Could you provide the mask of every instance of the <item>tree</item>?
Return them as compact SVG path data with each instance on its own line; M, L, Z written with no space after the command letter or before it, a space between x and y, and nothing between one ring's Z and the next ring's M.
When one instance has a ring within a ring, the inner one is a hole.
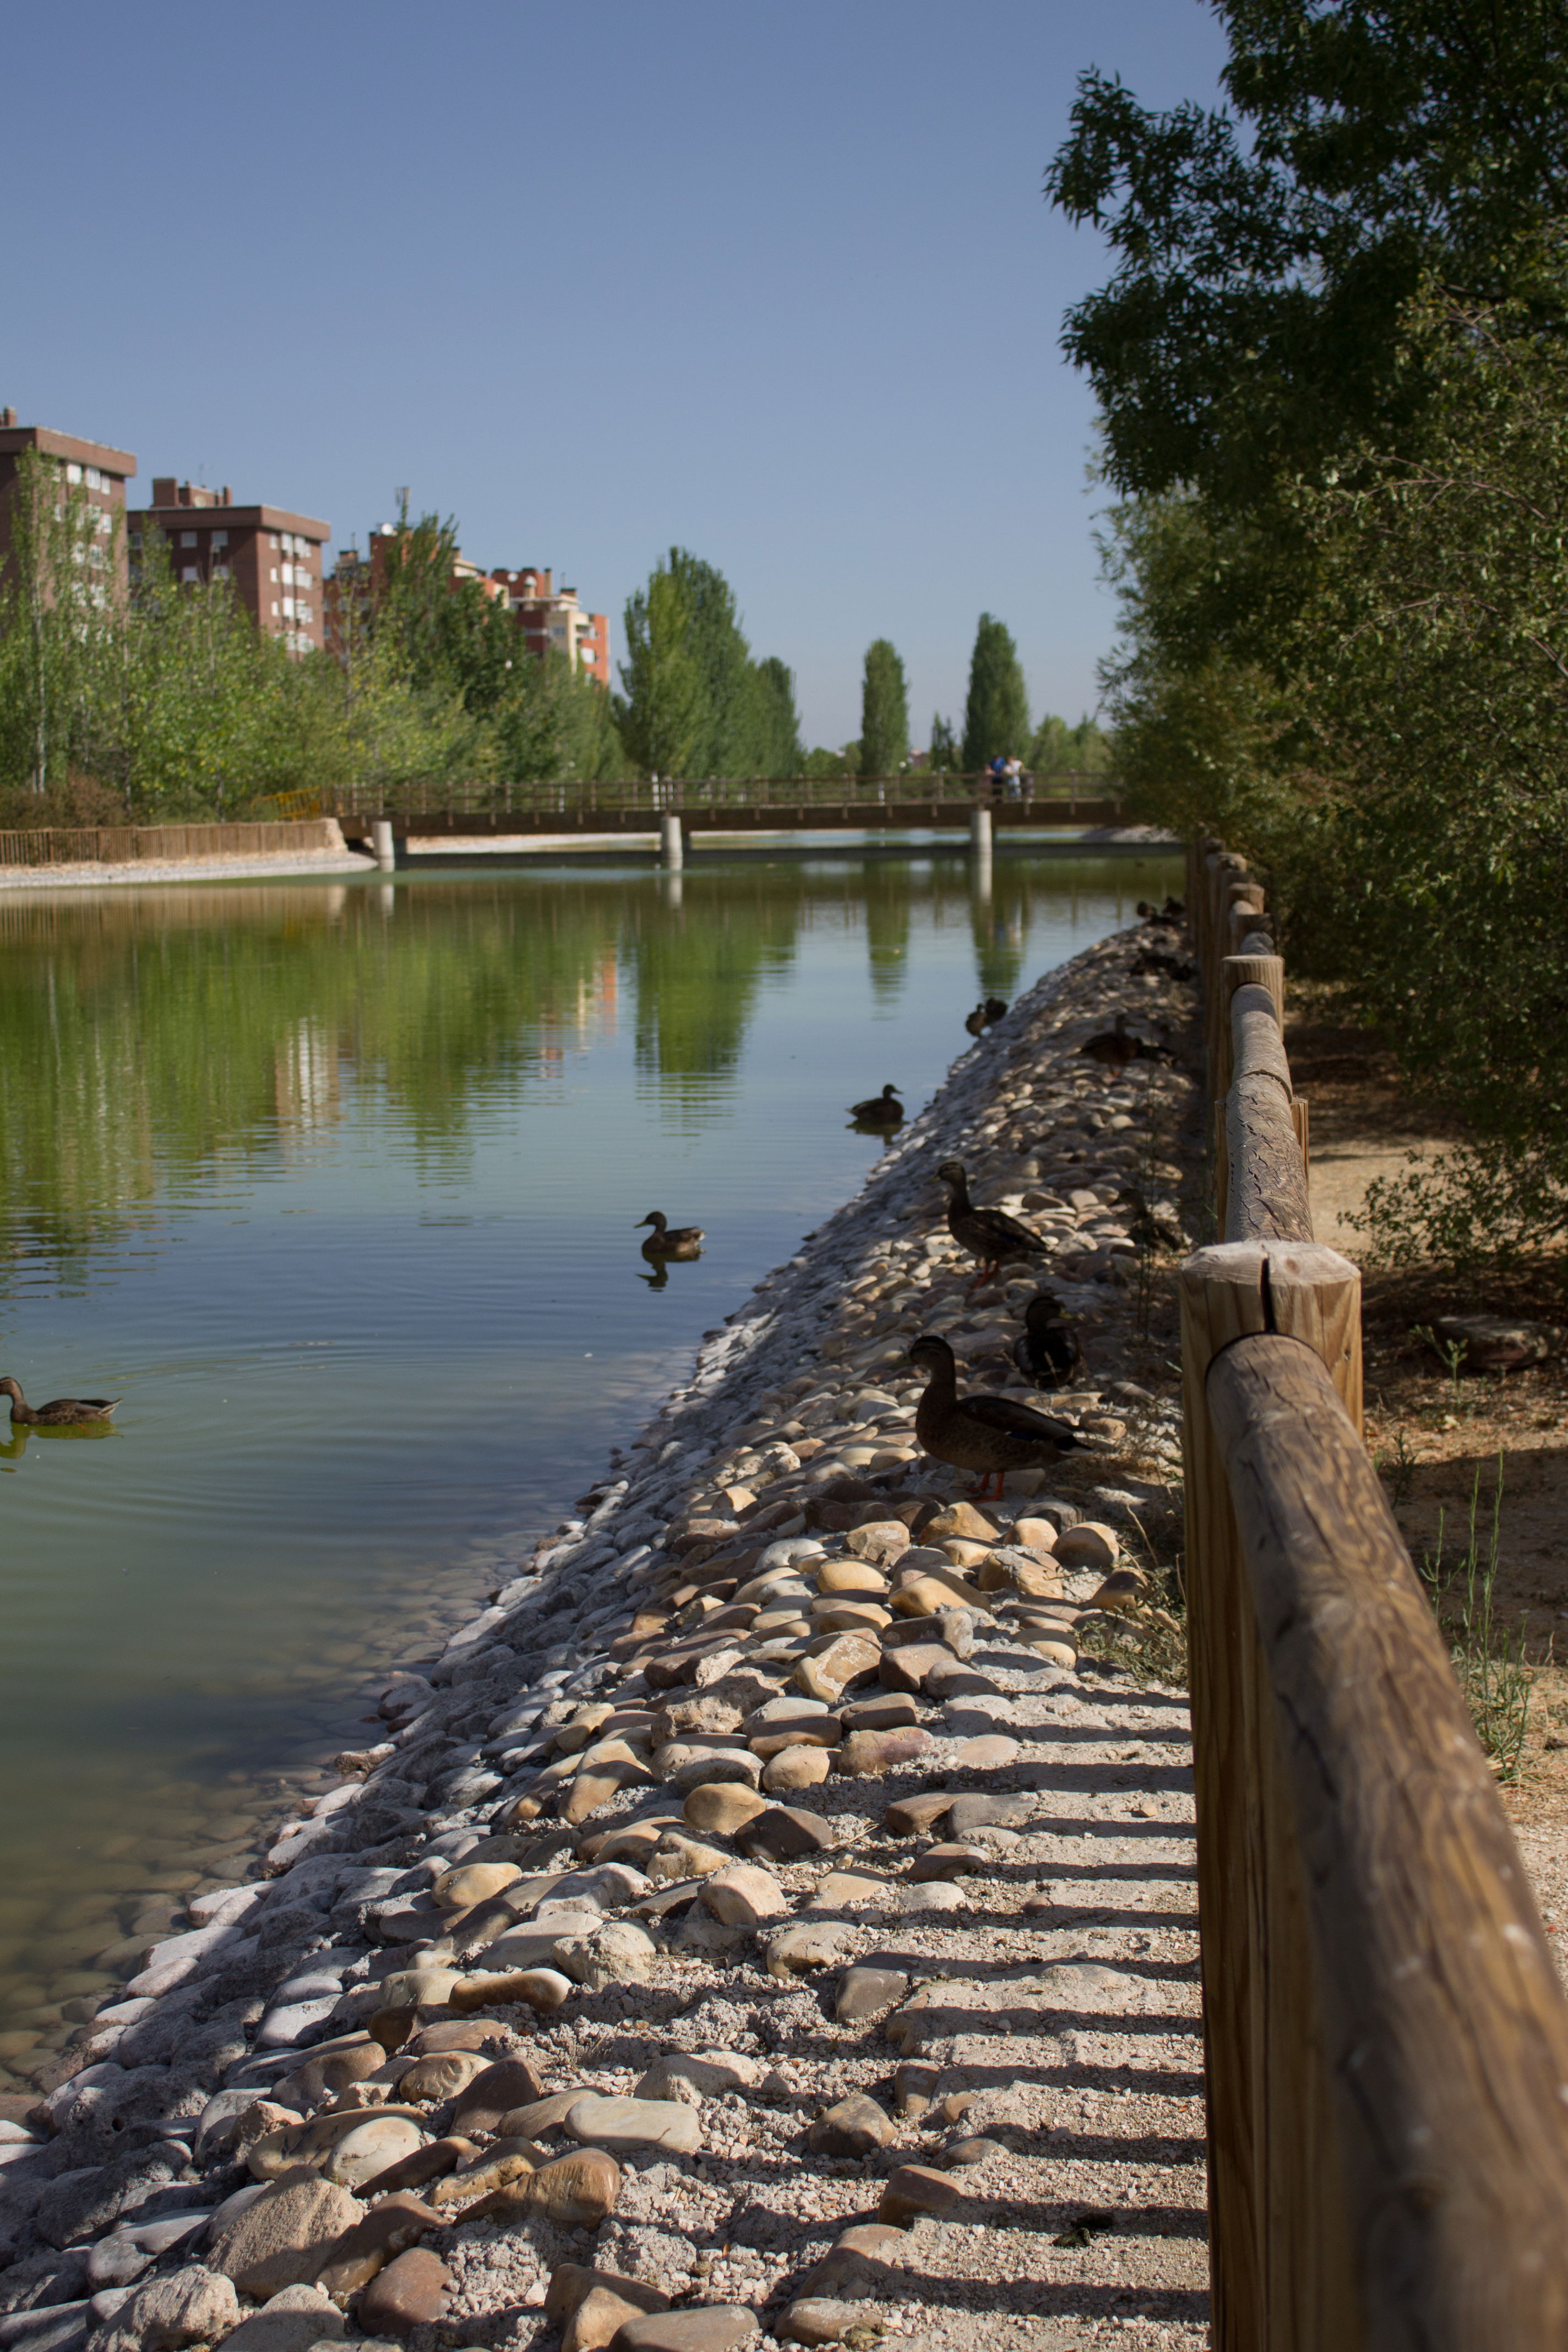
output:
M952 722L937 713L932 719L928 754L928 766L932 772L940 773L959 771L961 764L959 745Z
M621 732L633 759L647 772L660 778L701 772L697 760L710 730L706 677L695 649L694 618L684 582L672 566L659 566L646 586L627 599L625 619L629 660L620 667L626 699L620 713Z
M1030 770L1039 775L1107 773L1112 763L1110 740L1087 713L1075 728L1055 714L1045 714L1037 723L1026 760Z
M972 657L965 713L962 763L966 772L979 772L997 754L1021 757L1028 747L1029 729L1026 689L1015 643L1006 626L988 614L982 614Z
M780 657L771 656L755 665L753 676L758 711L759 774L765 777L787 777L801 774L804 754L800 740L798 715L795 700L795 677Z
M879 637L868 648L864 666L860 747L860 773L868 776L889 776L908 763L910 730L907 687L903 665L891 643Z
M1183 484L1237 510L1268 495L1282 473L1317 474L1349 443L1397 439L1432 390L1401 355L1399 309L1428 274L1489 301L1528 290L1558 320L1556 292L1537 284L1531 237L1568 207L1568 15L1557 0L1215 0L1230 45L1222 81L1235 111L1145 110L1118 80L1092 71L1081 78L1069 135L1047 171L1047 193L1071 218L1095 226L1119 257L1111 281L1068 312L1064 347L1090 377L1102 407L1107 478L1123 493L1161 493Z
M658 774L739 778L797 772L801 755L792 677L782 661L754 662L740 625L733 593L721 572L686 550L674 547L648 580L626 603L626 625L630 659L620 670L626 697L618 716L627 749L642 767Z

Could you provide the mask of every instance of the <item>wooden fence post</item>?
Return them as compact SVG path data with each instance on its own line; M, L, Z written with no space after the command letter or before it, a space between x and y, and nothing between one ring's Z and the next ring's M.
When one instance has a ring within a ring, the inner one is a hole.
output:
M1346 1259L1313 1244L1236 1243L1197 1252L1181 1275L1189 1660L1193 1715L1209 2139L1213 2346L1223 2352L1357 2352L1363 2342L1349 2263L1349 2224L1322 2059L1302 1885L1271 1697L1221 1453L1208 1412L1207 1378L1214 1360L1240 1337L1283 1330L1314 1347L1360 1407L1359 1275Z

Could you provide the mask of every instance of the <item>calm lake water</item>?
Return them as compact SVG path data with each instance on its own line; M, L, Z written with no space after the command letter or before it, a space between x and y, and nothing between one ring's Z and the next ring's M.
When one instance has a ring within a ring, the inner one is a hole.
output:
M397 877L0 897L3 1362L36 1403L57 1394L122 1395L112 1433L18 1432L0 1448L0 2088L14 2088L106 1993L188 1890L244 1877L287 1797L340 1747L367 1742L365 1683L385 1664L429 1652L635 1432L695 1342L856 1185L880 1141L847 1129L843 1106L894 1079L918 1108L966 1043L961 1020L981 993L1010 995L1179 882L1171 860L999 855L985 898L961 855L867 856L843 850L701 859L675 878L633 865L412 871ZM709 1228L706 1255L650 1287L633 1224L651 1208Z

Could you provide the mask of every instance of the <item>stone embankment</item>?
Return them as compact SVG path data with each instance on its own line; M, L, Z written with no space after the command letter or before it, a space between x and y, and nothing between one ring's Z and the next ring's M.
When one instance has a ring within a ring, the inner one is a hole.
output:
M1150 1215L1168 1222L1193 1081L1162 1059L1109 1071L1079 1050L1114 1014L1184 1020L1178 982L1134 976L1125 933L1044 981L971 1050L864 1187L706 1346L626 1465L426 1672L389 1676L379 1706L388 1735L277 1838L264 1880L203 1896L68 2053L78 2068L0 2136L0 2352L155 2352L196 2344L271 2352L354 2343L699 2352L773 2343L921 2347L1199 2344L1205 2339L1203 2145L1186 1710L1178 1690L1142 1680L1113 1612L1140 1602L1137 1560L1172 1542L1176 1409L1138 1351ZM963 1156L977 1196L1027 1215L1047 1243L1050 1286L1080 1320L1084 1448L979 1508L914 1444L910 1338L943 1329L979 1385L1023 1389L1008 1353L1040 1268L1017 1265L982 1292L945 1232L935 1162Z

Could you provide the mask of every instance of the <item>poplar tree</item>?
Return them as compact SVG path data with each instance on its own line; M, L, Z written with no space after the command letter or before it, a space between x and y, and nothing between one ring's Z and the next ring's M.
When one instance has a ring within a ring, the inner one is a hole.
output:
M1015 642L1005 624L987 614L981 614L972 658L965 709L963 761L965 772L980 772L996 755L1023 757L1029 745L1029 728L1026 689Z
M859 766L862 776L891 775L908 761L910 729L907 686L903 664L891 643L881 637L871 644L865 656L862 698L862 724L859 743Z

